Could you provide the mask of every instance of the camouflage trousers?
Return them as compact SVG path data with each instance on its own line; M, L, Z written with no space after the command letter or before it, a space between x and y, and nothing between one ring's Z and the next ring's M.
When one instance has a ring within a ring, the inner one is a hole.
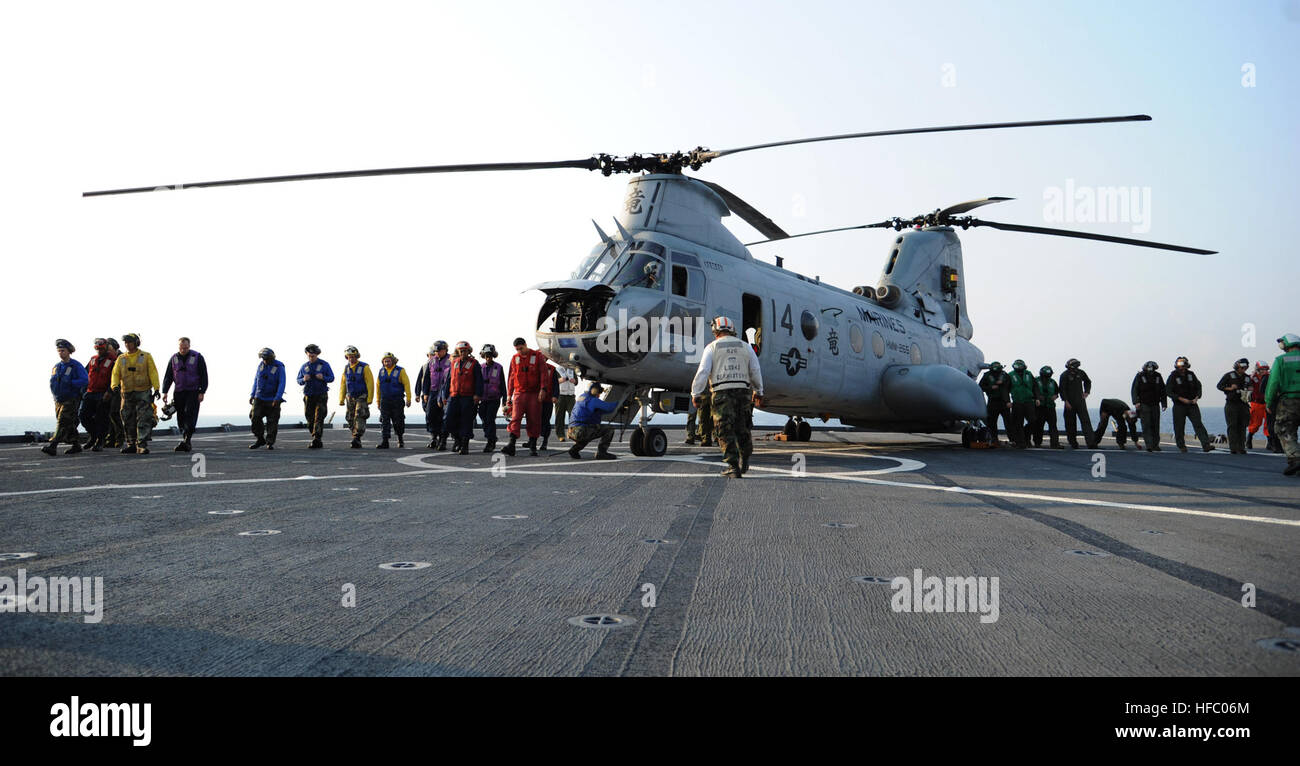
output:
M734 467L739 467L742 461L747 463L752 453L752 443L750 433L750 413L752 406L752 396L749 388L716 391L712 392L711 411L712 430L723 452L725 462Z
M614 435L613 427L603 424L598 425L570 425L567 431L567 437L574 442L572 449L579 452L587 446L591 441L599 439L599 444L597 450L598 454L607 452Z
M698 424L694 435L701 440L711 439L714 435L714 422L711 412L711 394L706 393L703 397L695 415L693 416Z
M363 397L348 395L346 399L346 419L353 439L359 439L364 435L369 414L369 405Z
M305 416L311 436L315 438L321 438L323 431L323 426L328 408L328 394L321 394L317 395L307 395L303 396L305 411Z
M125 443L141 445L148 442L153 428L156 421L154 413L152 396L150 391L136 391L121 393L121 415L124 432Z
M1300 445L1297 441L1297 430L1300 425L1300 398L1283 398L1276 404L1275 415L1276 432L1288 461L1300 459Z
M81 402L80 397L55 403L55 411L57 424L56 429L49 443L56 445L61 441L74 445L78 444L77 428L78 422L78 412Z

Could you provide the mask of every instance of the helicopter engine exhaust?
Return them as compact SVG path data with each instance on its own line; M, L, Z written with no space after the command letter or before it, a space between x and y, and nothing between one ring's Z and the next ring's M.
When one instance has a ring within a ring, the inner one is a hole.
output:
M883 284L879 287L875 289L874 299L881 305L887 308L894 308L898 306L901 301L902 295L901 289L897 285L891 284Z

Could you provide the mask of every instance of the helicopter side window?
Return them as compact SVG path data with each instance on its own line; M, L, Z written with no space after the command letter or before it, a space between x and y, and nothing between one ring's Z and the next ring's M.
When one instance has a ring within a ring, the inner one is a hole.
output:
M672 294L693 301L704 302L704 275L702 270L697 268L689 268L678 265L672 265Z

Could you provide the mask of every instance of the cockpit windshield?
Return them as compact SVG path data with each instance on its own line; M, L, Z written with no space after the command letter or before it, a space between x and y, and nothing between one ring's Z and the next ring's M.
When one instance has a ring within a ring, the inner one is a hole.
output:
M613 286L639 286L661 288L664 280L664 248L656 242L639 240L633 241L627 249L620 243L611 242L597 245L573 273L571 278L606 282Z
M591 252L571 275L571 279L588 279L599 282L605 275L613 261L616 254L616 248L611 244L602 243L594 247Z

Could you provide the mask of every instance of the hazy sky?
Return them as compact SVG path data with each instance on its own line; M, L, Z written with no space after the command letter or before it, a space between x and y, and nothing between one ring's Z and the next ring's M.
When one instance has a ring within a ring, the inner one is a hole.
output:
M138 331L161 365L184 334L207 356L213 385L203 411L220 415L244 410L259 347L270 345L293 370L306 343L318 342L337 369L349 343L373 363L388 349L414 368L434 338L506 345L518 334L531 339L541 294L521 292L535 282L566 277L595 242L592 217L605 225L618 210L627 179L577 170L374 178L82 199L82 190L312 171L461 162L545 160L748 144L803 136L928 125L1148 113L1149 123L885 138L775 149L718 160L698 175L722 183L793 232L906 216L992 194L1018 198L980 212L991 220L1070 227L1220 250L1208 257L987 230L962 234L973 338L990 360L1023 357L1033 368L1079 356L1102 395L1126 397L1131 377L1148 357L1168 371L1179 353L1214 380L1238 357L1273 358L1278 334L1300 331L1295 297L1300 271L1294 245L1300 146L1300 1L1264 0L1250 3L514 3L145 3L7 3L1 12L0 239L6 270L9 376L4 379L0 415L45 414L55 337L72 339L84 363L94 336ZM877 282L893 232L843 233L754 249L758 257L784 256L788 268L846 287ZM1138 189L1140 220L1049 221L1048 197L1066 189ZM744 241L760 238L735 216L726 220ZM1258 347L1242 348L1246 323L1256 326Z

